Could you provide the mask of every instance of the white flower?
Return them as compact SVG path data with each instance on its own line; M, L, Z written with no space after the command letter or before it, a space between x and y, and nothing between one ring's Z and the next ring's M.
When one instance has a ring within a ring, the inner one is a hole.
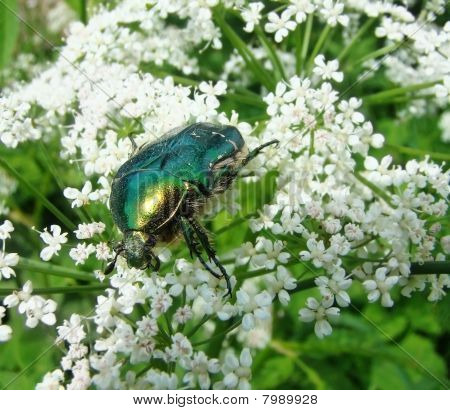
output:
M311 238L307 242L307 246L310 251L301 251L299 254L302 260L308 261L311 260L315 267L319 268L333 260L333 256L325 246L322 239L318 243L315 239Z
M273 227L274 223L274 219L280 209L278 205L269 205L265 204L262 213L259 209L259 218L255 219L250 219L249 225L253 232L259 231L263 229L269 229Z
M325 19L328 25L334 27L338 23L345 27L349 22L349 17L342 14L344 9L344 4L337 1L331 0L324 0L322 5L320 11L322 15Z
M443 84L437 84L434 86L434 90L437 98L448 99L446 100L450 101L450 75L446 76L445 76L443 80Z
M188 321L193 317L193 313L191 308L189 305L185 305L178 308L177 309L173 317L176 322L180 324L184 324Z
M76 344L81 342L85 338L86 334L81 323L81 317L77 314L72 314L69 321L65 320L64 321L62 326L58 326L57 329L60 340L65 340L71 344Z
M198 385L202 389L209 389L211 384L210 377L209 375L217 373L220 369L220 365L218 359L209 359L203 351L194 353L193 358L182 360L180 363L183 368L187 370L187 371L183 378L183 382L187 383L189 387L194 388Z
M174 361L178 359L185 359L191 357L193 351L192 346L190 342L187 337L180 333L176 333L176 334L172 336L172 343L171 347L167 351L169 356L169 360Z
M32 283L29 279L23 286L22 290L18 291L14 291L11 295L9 295L5 298L3 302L5 306L9 308L14 307L20 304L21 303L26 303L30 298L33 290Z
M2 251L0 251L0 280L3 276L3 278L8 279L12 276L16 276L14 270L10 267L15 266L16 266L19 261L19 257L17 253L5 253Z
M80 192L78 189L69 187L65 189L63 193L65 197L72 200L72 208L76 207L80 207L87 204L91 201L99 200L99 193L96 191L92 191L92 184L88 179Z
M280 240L273 242L268 239L263 237L259 237L256 244L255 248L259 254L253 257L253 261L256 266L265 267L268 269L273 269L277 262L283 264L287 263L290 256L289 252L282 252L285 248L285 244Z
M315 321L314 330L318 338L322 338L325 336L329 336L332 332L332 328L328 320L333 320L341 313L338 307L331 307L333 303L333 299L327 298L323 298L320 303L314 297L309 297L306 302L307 308L303 308L299 310L299 316L302 321L307 322Z
M277 272L275 275L269 274L265 276L265 281L269 289L270 293L277 296L282 305L287 305L290 300L290 296L288 291L295 289L297 285L297 281L290 274L287 269L283 266L277 266Z
M152 369L147 373L146 378L152 385L153 389L158 390L173 390L177 389L178 381L177 377L175 373L170 374L170 375L164 372L157 370Z
M10 233L14 231L14 228L11 222L12 221L6 220L0 226L0 240L5 240L9 238L11 238Z
M11 339L12 335L12 330L10 326L6 325L0 325L0 343L3 342L5 342Z
M306 18L307 14L311 14L315 10L315 6L311 0L289 0L290 5L288 8L292 14L295 14L295 18L297 22L297 23L301 23L306 20Z
M10 326L6 325L2 325L2 319L4 318L6 310L3 306L0 306L0 343L5 342L11 339L12 334L12 330Z
M39 390L64 390L62 383L64 380L64 373L59 369L46 373L42 382L41 382L36 385L36 389Z
M56 318L54 313L56 310L57 305L56 302L50 299L46 300L40 296L31 296L29 300L20 304L19 307L19 313L23 314L25 313L27 317L26 322L26 326L32 328L36 327L40 321L45 324L49 326L53 326L56 322Z
M58 253L61 249L61 245L67 243L67 233L61 233L61 227L57 225L51 225L50 229L51 233L48 232L46 227L40 235L41 238L48 246L43 249L40 254L41 259L45 261L49 261L54 255L58 255Z
M267 308L271 305L272 299L271 295L266 290L256 295L250 294L243 289L239 289L236 294L236 304L239 309L240 313L243 313L242 326L243 330L250 330L254 328L257 319L262 320L267 320L271 317Z
M206 105L212 106L216 107L217 103L217 99L216 97L221 95L226 94L227 84L224 80L219 80L214 86L211 81L207 82L204 81L199 84L199 90L206 95Z
M320 54L314 60L315 66L313 72L324 80L330 80L332 79L337 82L343 82L343 72L338 71L339 65L338 60L333 60L326 62L324 56Z
M221 389L234 389L247 390L251 388L249 381L251 378L251 373L252 357L248 348L244 348L241 352L239 359L235 356L233 352L229 351L226 353L222 370L224 377L222 382L217 383L214 387Z
M249 4L249 9L242 9L241 15L246 24L243 31L249 32L253 32L255 25L258 25L261 18L261 12L264 8L264 4L260 2L253 2Z
M387 268L381 267L383 268L378 268L375 272L374 279L370 279L363 282L364 287L368 293L368 299L370 303L377 301L381 297L381 302L382 306L387 307L392 307L394 303L391 297L389 292L394 285L398 282L399 278L398 276L386 276L387 272Z
M88 259L90 255L96 251L96 247L93 244L79 243L76 247L71 249L69 252L69 256L75 261L75 265L82 264L84 264L87 259Z
M295 30L296 24L294 21L290 20L292 16L290 9L285 9L280 16L274 12L270 12L268 16L269 22L265 24L264 29L269 33L275 32L275 41L279 43L286 37L288 36L289 32Z
M91 238L96 234L100 234L104 232L106 225L102 222L93 222L91 223L83 223L78 225L78 229L74 231L75 235L76 235L77 239L87 239Z
M315 283L318 287L320 292L325 299L330 299L334 304L334 297L337 303L340 307L347 307L350 303L350 297L346 291L350 287L352 283L352 279L345 277L345 272L343 269L339 269L333 274L331 278L324 276L317 277L315 280Z

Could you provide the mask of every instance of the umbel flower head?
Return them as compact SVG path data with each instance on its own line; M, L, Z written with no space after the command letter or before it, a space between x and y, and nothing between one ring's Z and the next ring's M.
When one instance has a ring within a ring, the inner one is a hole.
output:
M11 281L0 312L0 343L14 338L14 329L3 321L7 311L16 308L28 328L55 326L54 337L62 352L58 369L49 368L37 389L98 389L252 388L252 367L265 361L263 349L301 361L279 337L333 337L357 303L395 313L398 299L423 290L432 303L444 298L448 282L449 231L445 223L449 191L449 171L434 153L401 161L412 152L389 144L390 156L382 149L392 136L379 133L378 112L388 112L395 132L412 118L440 113L444 139L448 139L450 24L441 27L437 18L443 10L426 3L417 15L392 1L296 0L283 2L122 0L114 7L98 7L85 24L75 20L66 31L64 42L54 55L54 60L36 70L29 82L15 82L0 93L0 142L15 153L30 144L38 144L50 153L49 178L55 178L55 204L34 186L30 186L48 210L29 246L43 240L30 258L8 248L17 233L9 219L0 224L0 281ZM191 258L183 242L162 244L153 249L163 263L160 270L131 268L120 254L114 272L105 277L105 264L115 253L119 232L111 220L108 201L115 172L141 145L151 143L167 132L195 121L236 126L250 149L278 139L245 167L241 179L222 196L214 197L205 212L216 235L218 256L231 276L232 298L224 298L226 282L209 274L197 258ZM49 291L31 271L56 276ZM402 107L394 113L373 108L393 102ZM79 290L79 309L65 297L75 289ZM27 280L12 283L20 270ZM63 294L59 297L44 296L53 289ZM286 332L278 325L289 320Z

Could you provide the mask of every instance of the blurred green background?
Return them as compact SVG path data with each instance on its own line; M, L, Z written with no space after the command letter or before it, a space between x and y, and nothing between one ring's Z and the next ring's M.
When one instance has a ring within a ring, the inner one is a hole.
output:
M258 389L440 389L444 387L439 380L448 383L449 360L450 300L448 295L438 304L427 302L425 293L414 294L411 299L397 297L393 310L382 308L379 304L369 305L362 289L355 289L351 295L355 308L342 309L342 316L329 339L317 340L311 325L298 322L298 311L314 291L295 294L287 310L275 304L273 337L268 347L257 353L254 360L252 385ZM61 45L63 32L48 30L47 9L40 4L34 8L27 7L25 1L1 0L0 9L0 87L29 78L29 72L15 68L20 53L31 53L36 65L55 59L57 51L35 33L34 28L55 46ZM32 389L45 373L58 367L61 355L57 347L49 349L56 335L42 325L35 329L25 328L23 316L11 313L7 319L14 332L12 340L0 346L0 386L16 389ZM448 146L441 142L436 113L417 118L397 119L397 113L405 107L399 102L388 104L363 106L363 112L374 124L376 131L384 134L388 145L374 154L378 157L390 153L398 164L403 164L412 157L422 158L427 155L440 159L440 154L448 152ZM0 155L32 185L37 186L42 194L73 220L79 217L62 195L61 186L82 186L84 176L74 165L70 170L59 157L58 141L55 135L46 142L28 142L11 151L0 145ZM37 234L30 229L33 225L40 229L58 221L46 209L41 200L20 184L15 193L7 199L11 219L16 228L13 238L7 242L7 250L35 260L42 245ZM88 295L51 295L58 303L57 317L60 322L74 312L87 313L94 307L96 294ZM67 283L67 279L50 277L29 269L17 269L17 281L0 281L0 289L20 286L32 277L35 287L59 286ZM350 93L358 97L397 87L385 78L382 68L369 80L357 85ZM237 105L235 100L225 98L221 108L229 114L234 108L243 119L264 117L264 107ZM216 238L217 248L225 252L248 234L241 225ZM206 68L221 67L231 48L225 41L224 51L206 51L201 58ZM72 8L74 17L85 21L96 2L69 0L68 5ZM360 41L352 52L355 59L380 47L381 42L370 36ZM250 213L271 199L266 194L256 195L246 206ZM328 55L337 55L342 47L341 36L335 35L327 45ZM343 68L346 79L342 89L353 83L359 73L350 64ZM103 210L88 208L89 213L111 226L109 215ZM62 252L54 261L57 265L73 267L70 258ZM28 24L19 21L7 8L15 9ZM219 215L213 223L218 226L223 225L224 215ZM180 75L168 65L162 71ZM95 267L88 262L82 269L88 271ZM414 149L413 153L406 153L402 146ZM8 385L18 375L17 380Z

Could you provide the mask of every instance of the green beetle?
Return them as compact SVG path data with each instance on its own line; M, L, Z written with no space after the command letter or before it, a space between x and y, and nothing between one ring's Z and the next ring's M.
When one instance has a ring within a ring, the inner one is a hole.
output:
M123 239L115 248L116 255L106 268L105 274L110 273L114 268L118 255L122 254L130 267L141 269L151 268L158 271L161 263L152 249L158 241L169 242L181 232L190 251L191 257L197 256L204 267L217 278L225 277L228 293L231 294L231 286L228 274L217 258L216 253L209 240L205 230L196 219L207 199L227 189L243 167L267 146L279 142L274 140L260 146L249 153L241 134L236 127L203 123L196 123L185 127L174 129L157 140L136 149L131 158L120 167L112 183L110 199L110 208L115 223L123 234ZM212 269L202 256L203 251L221 272L219 273Z

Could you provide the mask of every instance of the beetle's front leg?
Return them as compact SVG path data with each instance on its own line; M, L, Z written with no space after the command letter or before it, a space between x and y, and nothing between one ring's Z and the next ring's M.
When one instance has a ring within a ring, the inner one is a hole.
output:
M116 253L113 259L107 266L104 272L104 275L109 275L113 270L116 264L118 256L125 250L125 248L122 242L120 244L114 248L114 250Z
M147 263L147 268L150 267L155 271L159 271L161 263L160 259L159 258L153 251L153 247L154 247L156 243L156 239L153 235L149 235L148 239L147 240L144 245L146 254L150 256ZM154 264L152 264L152 261L154 261Z

